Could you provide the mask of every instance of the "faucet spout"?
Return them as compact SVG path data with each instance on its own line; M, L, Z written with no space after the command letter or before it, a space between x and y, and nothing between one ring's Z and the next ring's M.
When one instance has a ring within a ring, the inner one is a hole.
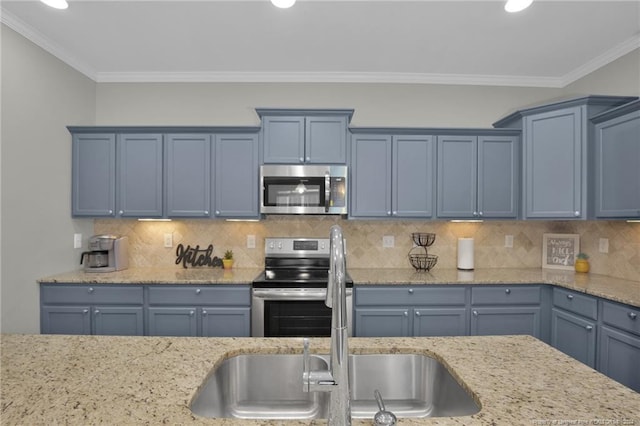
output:
M303 382L305 391L323 391L330 392L330 399L328 424L332 426L340 426L351 425L351 413L348 355L348 335L346 303L346 264L343 233L339 225L333 225L330 232L330 266L325 305L332 308L330 366L328 371L309 371L309 362L308 341L305 341Z

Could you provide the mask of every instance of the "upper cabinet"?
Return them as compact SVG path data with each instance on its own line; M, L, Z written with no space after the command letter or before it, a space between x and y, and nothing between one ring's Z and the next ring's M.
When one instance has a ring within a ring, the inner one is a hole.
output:
M515 135L495 134L471 135L442 135L437 138L438 145L437 214L439 218L471 219L498 218L514 219L518 217L519 171L519 137Z
M330 164L347 164L347 129L354 110L301 110L279 109L255 109L262 120L263 162L268 163L298 164L303 163Z
M429 218L433 217L435 184L435 139L432 135L416 134L361 133L357 130L351 129L356 132L351 136L351 196L350 217L388 217Z
M594 214L596 218L617 218L636 219L640 218L640 99L594 117L592 121L595 126L595 135L594 164L595 162Z
M115 213L116 175L115 170L116 158L116 139L114 133L74 133L72 139L72 216L113 217Z
M523 177L522 194L524 218L539 219L585 219L590 216L588 209L588 191L589 175L593 172L590 162L590 143L593 139L593 126L589 119L606 110L629 102L636 99L627 97L590 96L519 111L495 123L495 127L513 128L522 130L523 144Z

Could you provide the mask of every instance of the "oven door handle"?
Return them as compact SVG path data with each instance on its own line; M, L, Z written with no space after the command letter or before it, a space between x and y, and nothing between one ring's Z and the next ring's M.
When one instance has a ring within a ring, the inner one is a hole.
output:
M326 288L310 289L259 289L253 288L253 297L269 300L324 300L326 296Z

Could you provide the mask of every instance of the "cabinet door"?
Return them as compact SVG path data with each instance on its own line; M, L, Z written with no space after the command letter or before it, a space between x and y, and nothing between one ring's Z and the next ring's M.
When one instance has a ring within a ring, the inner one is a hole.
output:
M609 377L631 388L640 393L640 338L627 333L621 332L606 326L600 327L599 344L598 370Z
M115 212L116 166L116 140L114 134L74 134L72 138L72 216L103 217L113 216Z
M536 337L540 337L540 307L487 307L485 308L472 308L471 325L471 335L530 335Z
M508 136L479 136L478 141L478 200L477 207L479 217L490 218L517 218L518 214L519 174L519 138Z
M392 215L399 217L414 217L429 218L433 216L433 206L435 187L435 144L432 136L393 136L392 197Z
M196 307L148 307L148 326L147 335L154 336L197 336L197 311Z
M392 151L391 136L383 135L354 135L352 140L351 173L351 188L350 197L351 201L350 216L355 217L391 217L391 159Z
M345 164L347 159L347 118L343 116L339 117L334 117L310 116L305 118L305 162L312 163L328 164L332 163Z
M477 218L477 136L439 136L437 140L438 146L437 213L438 217L447 218Z
M215 135L215 165L214 202L215 216L223 218L259 218L259 196L258 189L259 183L258 134L234 134L224 135Z
M595 369L596 335L595 324L587 319L553 308L552 313L551 345L556 348Z
M219 308L221 307L211 308L207 307L201 309L202 327L202 336L207 337L250 337L250 307L237 307Z
M582 197L583 139L583 107L574 107L525 117L524 122L525 168L524 172L525 210L526 218L582 218L584 213L582 206Z
M92 313L93 319L93 334L102 335L144 335L143 322L143 307L133 307L95 306Z
M162 217L163 213L162 192L163 177L162 173L163 163L162 134L120 134L118 138L118 180L118 216L125 217Z
M211 136L198 134L170 134L165 137L166 167L166 183L165 187L167 208L167 217L209 217L211 208Z
M463 336L468 334L467 327L468 321L467 310L463 306L462 308L418 308L414 309L413 326L413 336Z
M90 306L43 306L41 309L41 334L57 334L86 335L91 334L91 327Z
M601 218L640 218L640 110L596 125L595 170L596 179L595 186L595 216Z
M409 308L355 308L354 333L356 337L401 337L410 335L410 325Z
M304 148L305 128L305 122L304 117L298 116L279 116L277 117L263 117L263 135L264 163L303 163L305 158Z

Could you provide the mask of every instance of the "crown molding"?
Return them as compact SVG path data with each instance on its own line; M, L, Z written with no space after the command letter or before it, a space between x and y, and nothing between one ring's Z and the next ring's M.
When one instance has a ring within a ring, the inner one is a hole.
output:
M3 8L0 8L0 21L8 27L15 31L44 50L91 79L96 81L96 71L85 62L76 58L61 46L51 40L50 39Z

